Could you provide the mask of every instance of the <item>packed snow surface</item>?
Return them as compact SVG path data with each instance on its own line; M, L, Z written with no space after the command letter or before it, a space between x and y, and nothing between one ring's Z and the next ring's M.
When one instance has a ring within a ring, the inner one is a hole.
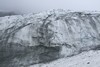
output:
M44 64L39 64L32 66L29 67L100 67L100 51L87 51L89 52L84 52L78 55L71 57L61 59L54 61L50 63Z

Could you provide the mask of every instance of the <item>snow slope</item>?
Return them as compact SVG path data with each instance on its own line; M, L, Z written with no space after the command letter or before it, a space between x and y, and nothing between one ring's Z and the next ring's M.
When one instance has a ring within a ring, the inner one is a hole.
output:
M39 64L32 66L29 67L100 67L100 51L87 51L89 52L84 52L78 55L71 57L70 57L59 59L50 63L44 64Z

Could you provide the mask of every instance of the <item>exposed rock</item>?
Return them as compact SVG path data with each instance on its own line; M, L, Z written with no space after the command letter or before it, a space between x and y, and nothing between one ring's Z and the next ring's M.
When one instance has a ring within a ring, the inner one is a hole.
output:
M0 11L0 17L8 16L17 15L19 14L12 12L10 12Z

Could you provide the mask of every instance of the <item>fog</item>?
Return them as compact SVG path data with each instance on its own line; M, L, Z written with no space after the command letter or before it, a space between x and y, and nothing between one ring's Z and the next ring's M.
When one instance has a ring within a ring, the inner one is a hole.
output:
M35 12L35 13L48 10L55 9L62 9L69 10L67 9L71 10L80 11L86 11L84 10L91 11L96 11L94 10L99 11L100 11L100 3L99 5L100 1L100 0L0 0L0 10L9 11L19 12L24 13Z

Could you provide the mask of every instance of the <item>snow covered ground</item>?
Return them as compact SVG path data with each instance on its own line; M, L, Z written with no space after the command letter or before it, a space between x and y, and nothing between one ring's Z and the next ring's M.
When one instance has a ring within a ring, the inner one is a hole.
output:
M71 57L59 59L50 63L44 64L39 64L32 66L29 67L100 67L100 51L87 51L89 52L84 52L78 55Z

